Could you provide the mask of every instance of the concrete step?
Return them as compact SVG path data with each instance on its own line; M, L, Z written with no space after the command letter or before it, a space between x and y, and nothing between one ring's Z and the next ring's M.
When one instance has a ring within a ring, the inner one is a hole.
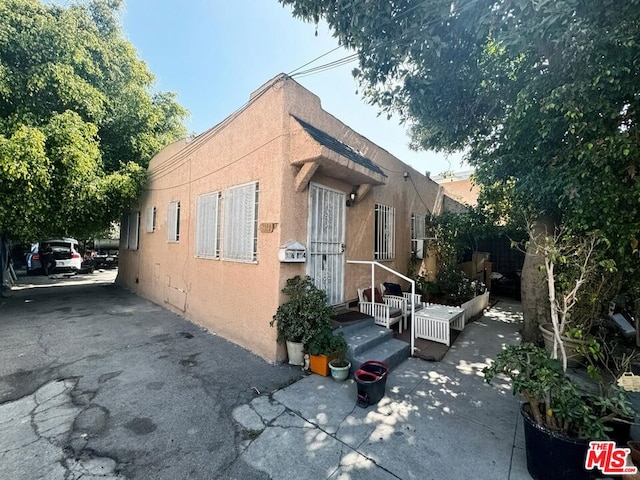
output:
M334 331L335 334L342 334L346 336L352 332L361 330L370 326L375 325L374 318L369 316L363 315L360 319L346 323L334 323L335 326Z
M372 322L370 323L360 325L360 328L350 330L343 334L348 346L348 356L353 358L359 355L360 353L372 348L384 342L393 337L393 331L389 329L379 326Z
M410 347L408 343L390 337L381 343L363 351L354 356L349 358L351 365L351 373L353 374L363 362L370 360L375 360L387 363L391 370L397 366L409 357Z

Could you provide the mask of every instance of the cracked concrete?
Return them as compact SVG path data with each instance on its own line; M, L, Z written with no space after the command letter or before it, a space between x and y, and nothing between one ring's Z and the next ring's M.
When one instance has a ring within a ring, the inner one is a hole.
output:
M441 363L430 363L411 358L389 374L385 395L377 405L364 409L356 407L356 386L352 380L341 383L312 374L291 385L301 371L286 365L270 365L246 351L178 317L115 286L96 283L77 287L21 289L15 297L0 301L0 477L14 480L181 479L280 479L301 478L406 480L456 478L528 479L517 402L507 384L490 387L483 382L481 370L504 344L517 341L518 306L500 305L466 328Z
M122 476L116 474L116 463L113 459L95 456L84 460L68 460L64 447L72 431L75 419L82 409L74 405L71 393L77 381L61 379L47 383L31 394L17 400L0 405L1 428L6 434L0 437L0 462L3 478L40 478L68 480L99 478L103 480L124 480Z
M115 271L101 273L105 281L91 280L75 286L72 282L32 277L9 297L0 301L0 478L13 480L138 479L169 480L184 479L261 479L267 476L245 461L242 454L250 443L232 415L234 409L256 398L256 391L270 393L300 377L300 370L286 365L271 365L247 351L183 319L112 284ZM255 408L265 418L271 419L282 411L279 406L260 399Z
M352 379L339 384L330 378L311 375L269 396L263 396L235 409L232 416L251 434L241 458L273 480L297 478L305 471L308 478L346 479L436 479L455 478L528 479L518 399L512 396L508 385L490 386L484 383L481 370L505 344L518 341L519 312L515 306L507 303L496 307L480 320L467 326L442 362L432 363L410 358L391 372L387 380L385 395L378 404L365 409L356 406L356 385Z

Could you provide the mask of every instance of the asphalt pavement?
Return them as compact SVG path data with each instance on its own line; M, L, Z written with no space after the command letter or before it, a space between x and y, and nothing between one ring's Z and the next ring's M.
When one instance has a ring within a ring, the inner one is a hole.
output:
M115 270L70 278L23 277L8 299L0 299L0 479L120 480L125 479L459 479L528 479L518 402L507 384L485 385L481 371L505 344L517 342L521 316L518 303L501 301L481 318L467 326L441 363L407 359L388 376L384 398L365 409L356 405L356 384L351 379L341 383L315 375L302 375L297 367L273 365L186 320L111 284Z
M54 479L209 479L222 478L255 479L269 478L266 474L247 464L242 457L243 445L251 434L234 420L231 412L238 406L273 392L300 378L300 369L284 365L271 365L255 355L158 306L144 300L113 284L116 270L66 278L22 277L9 298L0 298L0 478L15 480Z

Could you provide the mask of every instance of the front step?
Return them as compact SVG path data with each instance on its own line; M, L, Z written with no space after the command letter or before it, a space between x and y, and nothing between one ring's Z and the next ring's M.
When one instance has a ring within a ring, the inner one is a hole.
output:
M347 358L351 364L351 372L355 372L363 362L370 360L377 360L388 364L391 370L409 357L410 347L407 343L393 338L393 331L374 324L372 319L336 329L335 332L343 334L348 346Z
M363 352L349 360L351 362L353 371L357 370L362 363L369 360L375 360L383 362L389 365L390 371L409 357L410 347L408 343L392 338Z

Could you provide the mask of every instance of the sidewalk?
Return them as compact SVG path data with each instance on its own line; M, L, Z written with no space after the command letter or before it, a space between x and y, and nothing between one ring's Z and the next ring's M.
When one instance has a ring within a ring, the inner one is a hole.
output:
M481 371L504 345L517 342L521 316L519 303L506 300L498 303L479 320L468 325L441 362L433 363L411 357L390 373L386 387L386 394L378 404L365 409L356 406L356 385L352 379L340 384L329 378L311 375L275 393L272 397L262 396L234 410L233 415L248 433L241 459L274 479L309 478L353 479L442 479L483 478L516 480L528 478L518 398L513 396L508 384L486 385Z

